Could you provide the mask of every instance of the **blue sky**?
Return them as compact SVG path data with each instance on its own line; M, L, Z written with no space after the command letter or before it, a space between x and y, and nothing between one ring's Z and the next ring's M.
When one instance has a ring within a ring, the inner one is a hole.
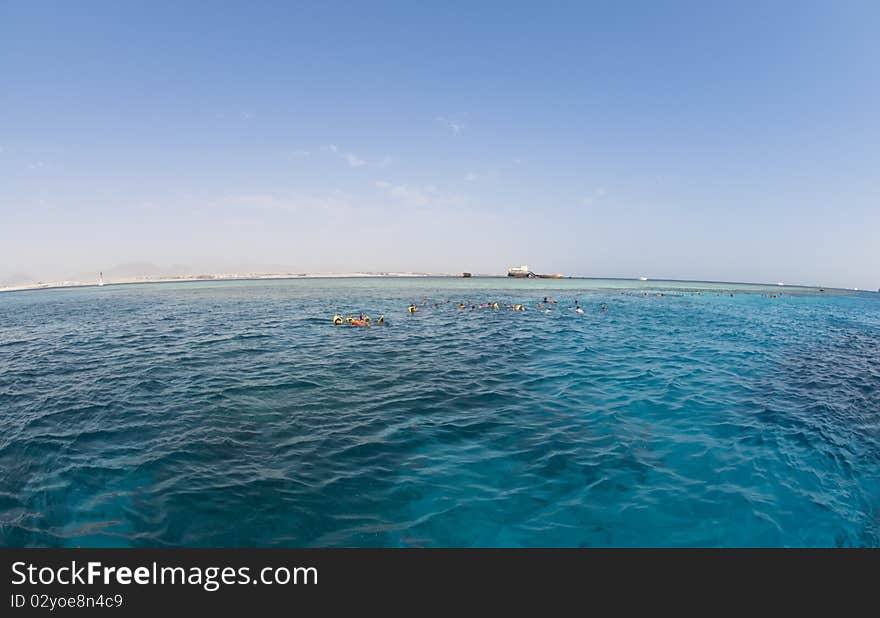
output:
M230 270L503 272L511 264L528 263L535 271L594 276L640 276L880 287L880 36L880 4L873 2L350 3L0 2L0 279L72 277L133 263L196 271Z

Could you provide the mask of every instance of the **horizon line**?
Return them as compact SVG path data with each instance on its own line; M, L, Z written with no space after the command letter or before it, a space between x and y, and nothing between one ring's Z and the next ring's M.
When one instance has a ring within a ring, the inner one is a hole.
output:
M185 275L124 277L116 281L111 280L100 282L70 281L38 282L16 286L0 286L0 293L99 287L145 284L184 283L219 281L273 281L307 279L346 279L379 278L419 279L432 278L457 279L510 279L545 280L541 277L512 277L502 274L481 273L464 277L460 274L446 273L429 273L398 271L364 271L347 273L220 273L193 275ZM880 290L842 287L831 285L814 285L761 282L694 279L623 277L574 275L546 280L637 281L644 283L658 282L759 286L773 288L792 288L854 292L880 293Z

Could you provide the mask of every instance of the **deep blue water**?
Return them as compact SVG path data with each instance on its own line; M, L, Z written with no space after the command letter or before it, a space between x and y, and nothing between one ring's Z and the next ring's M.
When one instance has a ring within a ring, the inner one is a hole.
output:
M607 289L594 282L371 279L158 284L0 294L0 546L880 546L880 295L735 293L676 290L664 297L645 296L641 288L672 289L655 282ZM333 327L329 319L336 310L387 316L384 328ZM454 303L493 300L528 303L526 312L456 310ZM454 301L409 317L404 307L422 299ZM561 301L552 313L536 312L534 302L548 293ZM581 316L565 308L576 297L587 311Z

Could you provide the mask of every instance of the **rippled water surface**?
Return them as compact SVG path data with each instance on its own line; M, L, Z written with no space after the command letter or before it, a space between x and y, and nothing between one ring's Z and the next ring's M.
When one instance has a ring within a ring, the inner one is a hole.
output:
M431 279L312 280L179 283L0 293L0 545L155 546L880 546L880 294L798 293L771 298L776 289L707 287L701 291L683 284ZM387 316L384 328L333 327L334 311ZM461 302L527 303L525 312L456 309ZM538 312L534 303L546 294L560 300L554 312ZM412 317L404 307L426 299L430 304ZM583 316L566 308L576 298L585 309Z

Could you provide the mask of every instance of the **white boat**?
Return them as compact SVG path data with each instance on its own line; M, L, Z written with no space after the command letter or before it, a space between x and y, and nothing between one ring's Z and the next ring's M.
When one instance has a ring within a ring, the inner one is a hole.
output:
M648 278L644 276L640 276L639 279L641 281L647 281L648 279Z
M103 274L102 271L99 275L98 286L104 286Z
M508 277L518 277L522 278L529 277L531 273L527 265L523 265L516 267L510 267L508 270Z

